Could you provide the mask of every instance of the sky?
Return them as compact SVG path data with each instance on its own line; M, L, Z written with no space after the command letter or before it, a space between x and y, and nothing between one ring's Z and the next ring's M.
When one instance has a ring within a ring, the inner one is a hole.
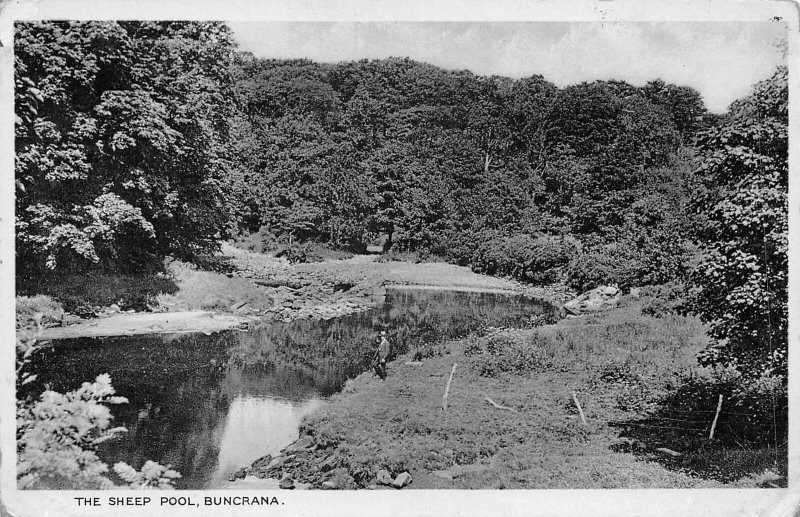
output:
M778 43L786 40L786 25L781 22L626 22L611 23L590 22L229 22L240 48L262 58L305 58L330 63L368 58L407 57L450 69L466 69L480 75L499 75L518 78L537 74L561 87L584 81L616 79L639 85L657 78L671 83L693 87L701 93L710 112L723 113L732 101L748 94L753 83L768 78L785 59Z

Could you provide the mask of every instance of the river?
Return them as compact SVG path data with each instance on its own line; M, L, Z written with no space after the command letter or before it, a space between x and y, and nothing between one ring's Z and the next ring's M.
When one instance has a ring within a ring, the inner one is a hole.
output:
M539 315L554 310L551 306L526 297L501 294L425 290L389 289L384 304L370 311L329 320L299 320L289 323L271 323L246 332L232 331L208 335L194 334L75 339L52 342L53 346L40 353L31 366L38 379L26 388L35 394L48 387L62 392L71 390L103 373L109 373L118 395L126 397L130 403L112 407L114 426L125 426L129 431L103 444L97 453L109 464L122 460L138 468L148 459L170 465L183 474L175 488L190 489L224 488L231 473L266 454L274 454L296 438L301 420L341 389L347 380L369 369L379 330L386 330L395 354L419 350L421 354L435 353L439 344L493 327L523 327L531 325Z

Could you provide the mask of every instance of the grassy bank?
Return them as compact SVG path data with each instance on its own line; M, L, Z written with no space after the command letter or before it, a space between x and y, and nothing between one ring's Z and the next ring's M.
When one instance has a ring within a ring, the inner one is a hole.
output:
M595 315L565 320L553 326L524 331L500 331L483 337L451 342L420 364L411 364L408 356L391 363L389 377L385 382L367 373L348 383L344 391L304 423L304 431L312 436L318 448L313 455L289 468L289 474L314 481L307 472L324 460L338 466L339 487L371 486L380 468L395 475L407 470L413 477L412 488L625 488L752 487L785 484L786 449L770 450L758 442L731 446L732 415L721 415L715 441L706 439L714 416L713 399L710 408L698 407L696 401L675 402L675 396L689 379L711 379L696 367L695 355L705 341L703 328L696 319L673 315L651 316L642 314L643 301L626 299L620 308ZM453 363L458 365L449 391L447 411L442 409L442 397ZM588 425L583 425L572 396L573 391L582 407Z

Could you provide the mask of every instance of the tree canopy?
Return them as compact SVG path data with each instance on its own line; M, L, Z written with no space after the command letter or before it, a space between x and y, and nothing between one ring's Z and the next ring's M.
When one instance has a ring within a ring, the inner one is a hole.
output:
M25 277L48 269L98 267L134 269L150 266L166 254L189 258L198 253L216 249L230 225L224 180L230 167L228 159L229 121L234 112L229 65L234 47L229 30L224 24L200 22L28 22L16 24L15 53L16 110L17 258Z
M753 375L786 373L788 341L788 93L787 68L781 68L769 79L758 83L749 96L733 103L728 114L720 125L701 134L698 141L701 158L697 172L705 188L697 190L691 202L695 212L702 217L698 237L703 246L704 257L693 277L697 290L693 307L709 325L714 344L705 355L707 363L740 366Z

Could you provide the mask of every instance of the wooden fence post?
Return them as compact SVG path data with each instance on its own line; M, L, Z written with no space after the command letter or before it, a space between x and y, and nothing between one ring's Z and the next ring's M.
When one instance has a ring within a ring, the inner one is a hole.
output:
M715 416L712 425L709 436L709 440L713 439L714 434L718 419L721 409L723 401L723 395L719 395L718 403Z
M457 363L454 363L449 377L443 397L443 404L442 409L445 410L447 409L447 400L449 392L450 385L454 374L456 369Z
M584 425L588 427L588 426L584 413L580 404L574 391L571 392L573 400L575 403L580 415L580 417Z

